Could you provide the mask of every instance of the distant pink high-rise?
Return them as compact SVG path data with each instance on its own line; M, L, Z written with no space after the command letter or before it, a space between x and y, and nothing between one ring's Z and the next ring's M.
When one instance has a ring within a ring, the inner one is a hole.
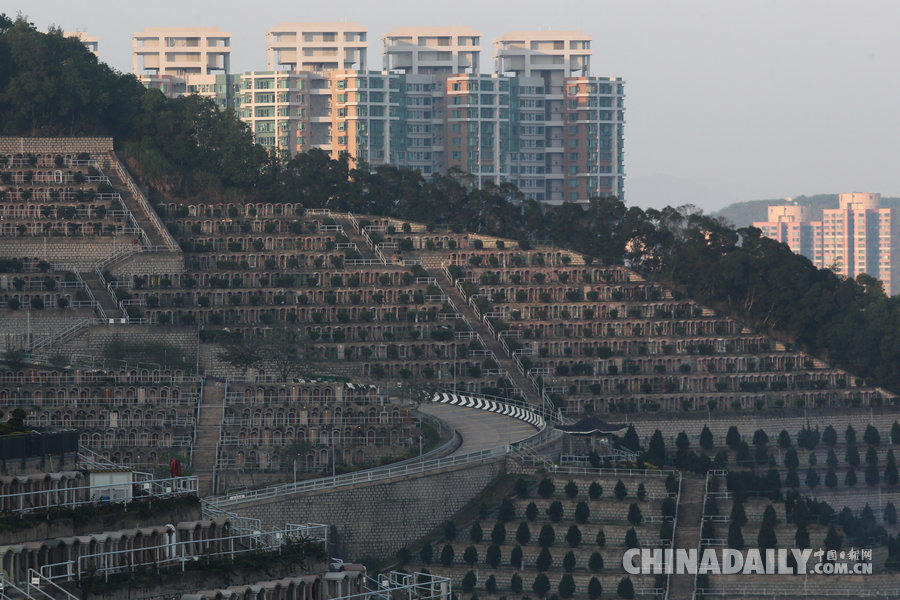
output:
M864 273L881 280L887 294L891 295L900 289L900 270L896 266L899 259L897 239L900 224L891 209L880 206L880 194L852 192L839 194L839 208L823 209L822 221L813 221L808 208L793 204L768 206L768 221L754 223L766 236L786 244L795 252L807 256L818 268L828 268L843 276L855 278Z

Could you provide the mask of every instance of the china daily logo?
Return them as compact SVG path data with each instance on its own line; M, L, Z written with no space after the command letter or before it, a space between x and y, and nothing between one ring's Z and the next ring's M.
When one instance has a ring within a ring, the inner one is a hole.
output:
M632 548L624 553L622 563L626 572L633 575L662 574L704 574L713 575L746 574L872 574L872 549L853 549L842 552L805 549L751 549L745 550L709 548L698 554L698 549L646 549Z

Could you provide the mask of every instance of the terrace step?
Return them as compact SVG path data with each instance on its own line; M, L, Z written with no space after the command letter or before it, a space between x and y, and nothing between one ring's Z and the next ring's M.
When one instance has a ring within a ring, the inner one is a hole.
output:
M443 283L442 287L451 298L462 316L482 339L488 350L492 351L500 367L507 372L514 385L532 406L541 406L541 398L531 381L524 375L500 343L491 333L485 324L478 316L467 300L442 269L433 268L428 270L429 274Z
M674 549L684 549L695 548L699 547L703 503L705 488L705 480L694 476L687 475L683 477L678 506L678 513L674 544ZM688 574L671 576L668 598L672 600L691 600L694 592L694 576Z
M216 485L216 467L218 450L226 392L226 383L220 382L204 381L201 392L196 431L192 453L192 467L199 480L199 492L201 496L207 496L215 493Z
M81 273L82 280L90 289L95 299L100 305L108 319L122 319L126 316L113 299L106 287L104 286L96 272L92 271L88 271Z

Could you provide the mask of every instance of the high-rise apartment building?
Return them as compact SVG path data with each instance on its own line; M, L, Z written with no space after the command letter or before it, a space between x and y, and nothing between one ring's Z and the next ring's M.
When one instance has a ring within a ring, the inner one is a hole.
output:
M99 58L99 40L97 37L89 35L86 31L74 31L72 32L64 32L64 37L69 38L76 38L82 43L87 50Z
M622 79L590 75L591 37L576 31L540 31L512 32L495 41L495 73L480 72L481 32L467 27L400 28L383 35L383 71L367 71L367 29L355 23L283 23L267 30L267 70L235 74L229 73L230 35L216 30L146 30L134 36L134 69L146 85L160 89L170 97L193 92L214 98L220 109L232 109L249 125L257 142L276 152L292 154L318 148L336 157L344 153L373 165L388 163L418 170L426 177L455 168L469 174L477 185L513 183L529 198L547 203L584 202L595 196L623 195L623 166L624 84Z
M481 32L465 27L424 27L422 28L398 28L387 33L382 37L383 47L383 64L385 70L441 77L462 74L477 74L480 68Z
M822 254L822 221L812 221L809 208L794 204L768 206L768 222L754 222L754 226L760 229L765 236L776 240L789 246L792 251L808 258L816 265L821 265L823 261Z
M230 33L213 28L148 28L140 32L134 33L132 37L132 48L133 73L147 86L161 89L168 96L173 97L186 93L193 93L214 98L217 75L230 73Z
M367 68L368 30L354 23L283 23L267 30L267 67L269 71L280 70L323 72L343 70L360 70L364 72Z
M886 294L891 295L900 289L900 270L897 266L899 259L897 240L900 233L900 224L890 208L880 207L880 194L852 192L839 194L839 208L823 210L821 221L812 221L808 209L796 205L770 206L768 210L768 222L753 223L767 236L787 244L793 251L808 257L818 268L828 268L845 277L855 278L864 273L882 281Z

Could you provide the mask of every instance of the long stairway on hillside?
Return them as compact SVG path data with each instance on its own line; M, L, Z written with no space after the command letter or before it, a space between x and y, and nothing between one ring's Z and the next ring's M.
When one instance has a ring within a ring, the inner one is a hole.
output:
M333 215L335 222L340 225L350 242L355 243L362 259L375 259L376 257L374 250L368 243L360 232L358 232L349 217L341 215Z
M145 202L140 201L127 183L122 178L115 165L111 164L109 168L104 168L104 173L109 179L112 186L120 193L123 203L132 214L140 227L147 236L151 245L157 248L166 247L173 251L178 251L177 244L155 215L148 212L152 210ZM118 157L110 156L110 161L118 163Z
M226 384L222 382L204 381L201 392L200 404L195 436L192 453L192 465L194 473L199 478L199 490L201 497L216 493L216 471L217 455L225 403L226 389Z
M451 298L462 316L482 339L490 351L494 354L500 367L506 371L513 383L524 395L526 400L534 406L541 406L541 398L531 381L521 371L499 342L491 333L485 324L477 315L460 291L447 277L442 269L429 269L429 274L439 280L443 289Z
M705 479L690 475L686 475L683 479L678 506L678 513L674 544L674 549L686 549L695 548L699 546L705 485ZM685 574L683 575L672 575L668 596L669 600L691 600L694 592L694 575Z
M99 304L103 311L107 319L114 319L118 320L126 317L107 289L103 284L95 271L86 271L79 274L84 282L89 288L95 299Z

